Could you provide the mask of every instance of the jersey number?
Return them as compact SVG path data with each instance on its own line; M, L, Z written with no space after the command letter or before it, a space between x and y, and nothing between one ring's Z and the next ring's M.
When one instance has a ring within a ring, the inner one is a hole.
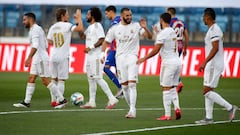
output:
M182 40L183 39L183 35L184 29L183 27L177 27L174 29L177 35L178 40Z
M62 46L64 43L64 37L62 33L61 32L59 33L54 33L54 42L56 47L62 47Z

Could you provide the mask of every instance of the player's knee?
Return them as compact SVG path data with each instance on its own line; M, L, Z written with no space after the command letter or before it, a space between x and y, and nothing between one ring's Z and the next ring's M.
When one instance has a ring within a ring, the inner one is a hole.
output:
M203 93L204 96L208 96L208 92L214 90L212 88L204 86Z
M128 85L122 85L122 89L126 91L127 89L128 91Z
M28 79L28 82L31 83L35 83L36 77L35 75L30 75Z
M48 86L51 81L47 78L43 77L45 78L42 78L42 81L43 85Z
M110 70L110 66L109 65L105 65L104 68L104 72L106 72Z
M136 83L129 83L128 85L130 89L136 89Z

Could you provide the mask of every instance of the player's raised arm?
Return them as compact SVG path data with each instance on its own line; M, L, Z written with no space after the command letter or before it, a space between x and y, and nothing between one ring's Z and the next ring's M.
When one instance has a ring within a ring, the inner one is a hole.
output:
M84 31L82 20L81 10L79 9L77 9L75 15L74 13L74 18L75 22L77 25L77 26L74 30L75 32L79 32Z
M147 26L147 22L145 18L141 18L140 23L140 25L145 31L143 34L144 37L150 39L152 39L152 34L150 30L149 30Z

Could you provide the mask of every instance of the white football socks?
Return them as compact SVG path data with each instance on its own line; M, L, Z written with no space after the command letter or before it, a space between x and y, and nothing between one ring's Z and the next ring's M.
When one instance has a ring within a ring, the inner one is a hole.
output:
M115 98L112 93L107 83L104 79L98 79L97 82L101 88L107 96L109 100L111 100L115 99Z
M63 101L64 99L63 95L61 93L56 85L52 82L50 82L47 87L52 93L54 96L58 97L58 99L59 101Z
M232 109L232 105L223 98L217 93L213 91L209 91L209 92L205 94L205 98L206 97L214 102L215 102L220 105L226 108L228 111Z
M57 102L57 98L50 89L51 101L52 102ZM55 84L56 85L57 85L57 81L53 80L50 81Z
M130 106L130 92L128 86L129 85L122 85L123 93L123 94L128 105Z
M88 79L89 85L89 103L94 103L95 105L96 93L97 87L97 83L96 80L92 79Z
M136 83L129 83L128 85L129 89L130 103L130 112L134 112L135 114L136 110L136 104L137 96Z
M212 100L205 96L205 104L206 118L209 119L213 119L213 110L214 102Z
M172 97L171 96L171 92L168 90L164 91L163 92L163 103L165 111L165 116L171 116L171 101Z
M24 102L26 103L30 103L31 101L32 96L35 90L35 83L27 83L26 91L25 96Z
M176 108L180 109L179 100L178 94L176 90L176 87L175 87L171 89L170 88L171 98L172 96L172 101L174 106L174 110L178 109Z
M64 95L65 87L65 81L58 81L57 85L59 90L60 91L62 95Z

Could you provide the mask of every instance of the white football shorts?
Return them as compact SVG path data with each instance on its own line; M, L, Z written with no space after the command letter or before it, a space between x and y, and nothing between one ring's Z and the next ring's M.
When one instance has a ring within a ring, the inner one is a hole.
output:
M103 77L103 65L100 60L101 59L97 58L95 59L87 60L86 68L86 72L88 77L94 79L102 79Z
M56 78L60 79L65 80L69 78L69 58L66 58L58 62L55 62L51 61L50 64L51 76L52 78Z
M222 72L223 72L223 68L216 66L214 66L207 64L204 70L204 80L203 85L206 86L210 87L211 88L216 88L218 85L219 80Z
M177 86L179 84L179 80L181 69L181 65L171 64L162 64L160 72L160 84L162 87L166 87Z
M49 61L40 61L40 63L34 64L32 64L30 70L30 74L37 75L40 77L50 77L49 66Z
M119 81L121 83L123 83L131 80L134 81L138 82L138 65L136 64L138 57L136 55L130 54L123 54L121 55L116 57L117 72Z

